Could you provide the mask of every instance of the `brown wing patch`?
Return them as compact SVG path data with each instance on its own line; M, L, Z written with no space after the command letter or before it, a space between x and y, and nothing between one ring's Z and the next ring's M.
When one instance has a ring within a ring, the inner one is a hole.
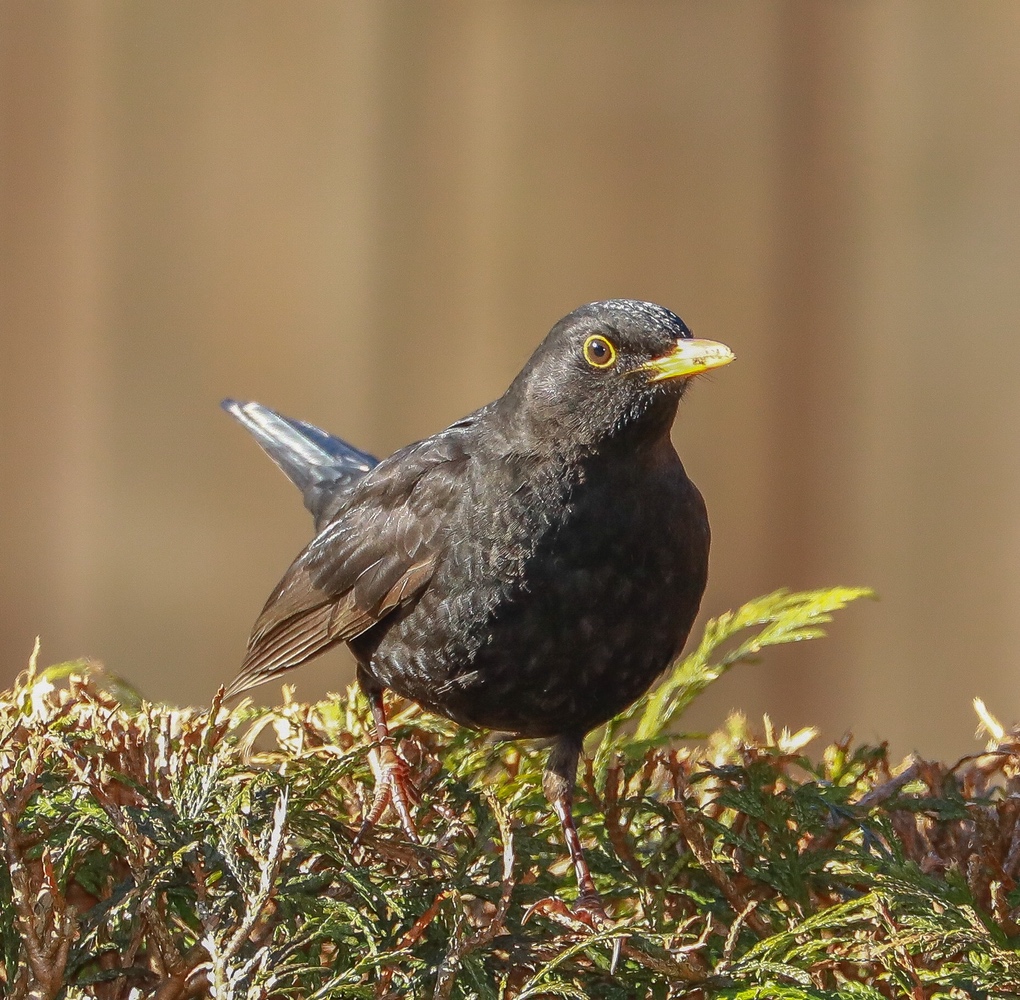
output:
M435 570L436 560L432 558L412 565L407 570L384 597L378 612L380 618L421 591L431 578Z
M271 630L251 639L247 654L238 674L226 690L225 698L229 699L305 661L335 642L330 636L329 623L335 607L331 604L325 604L291 617Z
M254 625L242 669L228 691L237 694L299 664L339 642L356 637L417 597L432 579L443 548L441 529L452 503L463 502L462 470L468 459L456 435L444 434L401 450L374 468L354 487L343 510L312 541L296 559L273 592Z
M241 670L227 690L225 697L230 698L302 663L335 644L355 637L379 622L400 605L414 598L428 584L437 563L434 558L411 565L384 594L366 607L357 603L357 591L353 587L337 599L297 612L282 620L272 598L256 625Z

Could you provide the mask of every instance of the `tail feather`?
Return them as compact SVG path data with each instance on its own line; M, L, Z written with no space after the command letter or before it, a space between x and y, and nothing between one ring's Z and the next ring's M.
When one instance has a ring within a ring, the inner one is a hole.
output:
M377 464L377 459L309 423L288 418L255 401L243 402L227 399L220 405L248 430L271 459L302 492L306 506L316 520L316 527L321 528L338 505L338 499L357 480Z

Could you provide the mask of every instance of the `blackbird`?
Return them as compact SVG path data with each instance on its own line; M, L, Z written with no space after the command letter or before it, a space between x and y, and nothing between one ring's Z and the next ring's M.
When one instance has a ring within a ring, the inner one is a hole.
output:
M557 323L501 397L428 439L406 446L381 462L307 423L291 420L255 403L224 402L303 493L318 533L285 573L255 622L241 670L226 692L231 697L304 662L339 642L347 642L357 660L357 677L373 708L381 767L362 835L392 802L409 837L417 840L409 806L409 775L388 734L383 694L387 688L465 726L553 740L542 786L562 825L579 886L578 907L604 913L570 812L584 735L637 700L681 651L697 613L707 578L710 530L704 503L673 448L669 433L690 377L728 363L734 356L725 345L695 338L680 318L663 306L632 300L609 300L584 305Z

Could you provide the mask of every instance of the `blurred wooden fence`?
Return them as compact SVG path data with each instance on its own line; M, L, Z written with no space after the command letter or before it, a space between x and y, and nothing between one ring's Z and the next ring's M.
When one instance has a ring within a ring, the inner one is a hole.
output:
M1013 3L445 3L9 3L0 6L0 553L0 680L14 676L41 632L45 660L93 654L157 699L204 700L232 673L260 603L310 531L296 494L215 405L223 395L257 398L382 453L433 431L498 394L553 321L583 301L621 294L671 305L701 334L730 343L739 362L691 395L675 436L708 500L716 534L709 614L775 587L868 582L883 602L849 612L827 644L791 651L731 677L694 712L694 724L712 726L731 705L794 726L812 723L946 756L968 751L973 693L1007 719L1020 717L1016 650L1020 642L1020 394L1020 6ZM294 678L306 695L337 685L342 659L331 657Z

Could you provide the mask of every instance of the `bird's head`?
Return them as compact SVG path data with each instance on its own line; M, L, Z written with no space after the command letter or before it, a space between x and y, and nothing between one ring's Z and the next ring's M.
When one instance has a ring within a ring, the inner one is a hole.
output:
M712 341L695 339L686 324L670 310L650 302L616 299L586 304L557 322L500 401L548 441L587 447L630 432L649 437L668 432L678 404L692 377L731 362L735 356L726 346Z

